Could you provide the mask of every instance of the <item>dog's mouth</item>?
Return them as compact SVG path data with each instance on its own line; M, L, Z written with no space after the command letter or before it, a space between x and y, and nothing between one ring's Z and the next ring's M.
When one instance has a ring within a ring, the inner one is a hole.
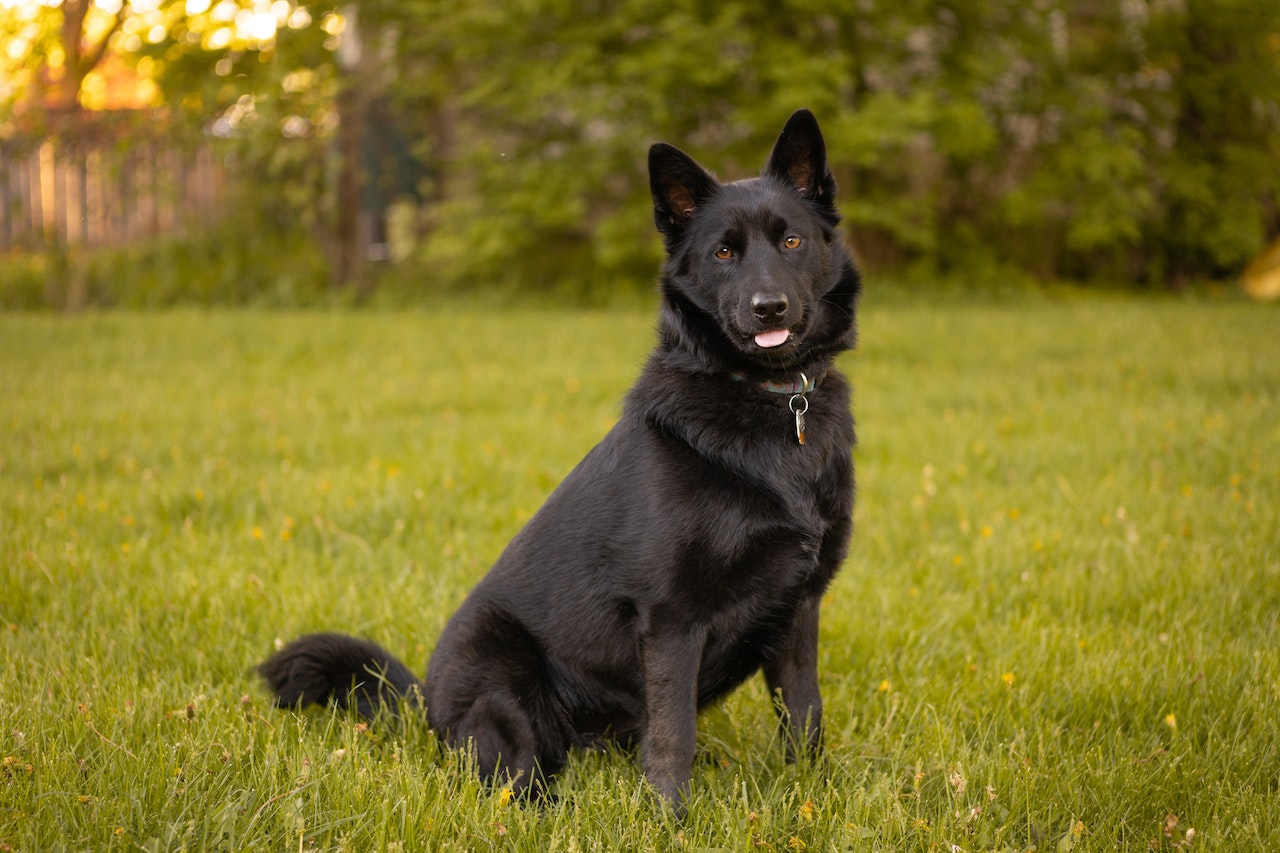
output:
M773 322L762 322L754 317L737 322L731 320L725 323L725 330L743 353L773 365L781 359L789 360L804 343L809 325L808 311L799 311L789 318L770 318Z
M791 339L792 334L790 329L783 328L759 333L754 336L754 341L759 348L770 349L784 345Z

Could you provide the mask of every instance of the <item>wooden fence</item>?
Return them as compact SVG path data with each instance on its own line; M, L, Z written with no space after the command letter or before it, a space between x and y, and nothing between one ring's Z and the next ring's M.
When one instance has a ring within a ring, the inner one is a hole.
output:
M0 142L0 251L16 248L39 248L51 245L115 246L171 233L221 213L228 179L212 140L204 140L188 145L157 137L135 139L86 135L55 135L40 139L17 139Z

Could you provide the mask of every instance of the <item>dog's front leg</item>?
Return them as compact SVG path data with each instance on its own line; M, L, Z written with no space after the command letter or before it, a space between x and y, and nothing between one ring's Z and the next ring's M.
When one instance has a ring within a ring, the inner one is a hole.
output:
M803 600L795 613L784 645L778 657L765 665L764 672L771 695L781 694L783 706L781 723L786 740L788 760L795 760L802 750L814 756L821 750L822 703L818 683L817 660L818 623L820 595L812 595Z
M651 627L641 638L645 716L641 747L644 774L650 783L672 806L678 816L684 814L696 744L697 690L698 673L706 636L703 630L681 624Z

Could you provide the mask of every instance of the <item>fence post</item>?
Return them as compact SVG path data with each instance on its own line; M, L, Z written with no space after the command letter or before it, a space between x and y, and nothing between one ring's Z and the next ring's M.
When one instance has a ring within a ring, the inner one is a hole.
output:
M0 144L0 249L8 250L13 246L12 207L12 183L14 177L12 171L12 162L7 145Z
M82 246L89 245L89 215L90 209L88 195L89 191L87 147L83 149L78 146L73 146L71 150L77 154L73 159L77 180L77 205L79 210L78 241Z

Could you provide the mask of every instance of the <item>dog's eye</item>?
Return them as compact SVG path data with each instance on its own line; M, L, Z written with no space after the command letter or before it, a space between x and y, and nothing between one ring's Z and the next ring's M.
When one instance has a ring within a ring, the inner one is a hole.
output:
M795 235L790 235L785 238L784 245L787 249L795 249L799 247L802 242L801 238Z
M734 253L729 247L721 246L715 252L715 257L716 257L722 260L726 260L732 258Z

